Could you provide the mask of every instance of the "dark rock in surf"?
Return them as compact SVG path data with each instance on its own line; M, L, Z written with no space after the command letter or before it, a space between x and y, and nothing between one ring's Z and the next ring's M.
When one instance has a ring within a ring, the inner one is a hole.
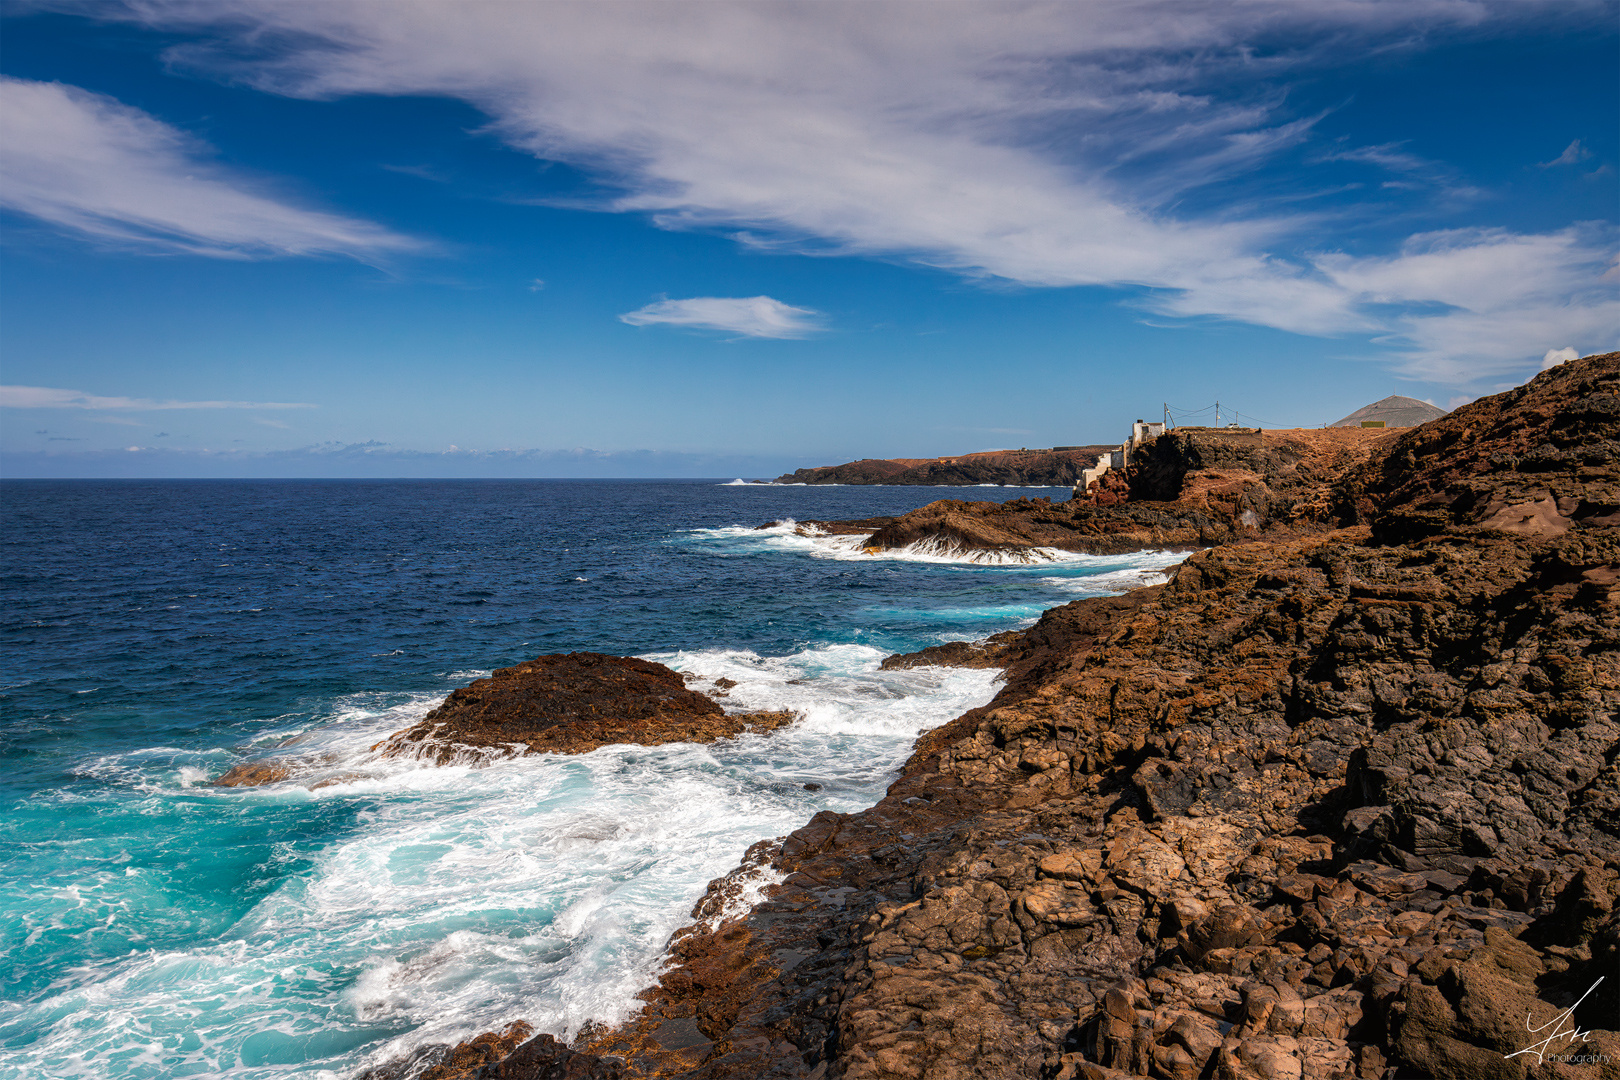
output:
M499 1033L490 1032L454 1046L441 1043L422 1047L407 1058L361 1072L354 1080L622 1080L626 1073L617 1061L578 1054L549 1034L534 1035L529 1024L518 1021Z
M543 656L496 672L450 694L441 705L417 724L377 744L385 756L416 756L444 764L468 750L494 756L531 753L583 753L610 744L656 745L671 742L703 742L782 727L794 718L792 713L727 714L715 700L688 688L680 674L663 665L644 660L587 652Z
M244 787L259 786L286 781L291 775L291 770L286 764L271 762L242 763L235 766L218 778L211 782L215 787Z
M976 642L949 642L925 648L912 653L896 654L886 657L879 666L884 670L900 670L928 666L938 666L968 668L999 668L1005 666L1008 647L1021 636L1018 632L1007 632Z

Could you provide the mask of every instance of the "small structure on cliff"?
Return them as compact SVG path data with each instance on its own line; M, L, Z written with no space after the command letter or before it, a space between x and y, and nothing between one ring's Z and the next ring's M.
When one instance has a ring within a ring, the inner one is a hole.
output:
M1122 469L1128 465L1131 454L1141 445L1163 434L1166 426L1163 422L1148 422L1138 417L1132 427L1131 435L1117 449L1099 455L1093 467L1083 470L1074 485L1073 497L1078 497L1086 493L1090 485L1112 469Z
M1414 427L1445 415L1446 411L1424 401L1401 395L1392 395L1355 411L1329 426L1336 427L1380 427L1397 428Z

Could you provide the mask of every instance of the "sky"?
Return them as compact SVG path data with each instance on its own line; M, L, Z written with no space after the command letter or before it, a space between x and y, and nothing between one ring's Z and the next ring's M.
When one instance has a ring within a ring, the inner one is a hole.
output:
M1562 359L1620 348L1619 3L1435 0L1208 3L688 2L2 0L0 50L0 477L767 476L851 459L1118 442L1134 419L1173 416L1275 427L1318 426L1392 393L1450 407L1513 386Z

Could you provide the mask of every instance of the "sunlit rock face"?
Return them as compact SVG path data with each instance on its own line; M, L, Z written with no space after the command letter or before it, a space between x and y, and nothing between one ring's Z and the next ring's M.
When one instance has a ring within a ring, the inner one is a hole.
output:
M1190 557L1169 584L1056 607L1023 634L896 659L895 664L996 661L1008 678L995 700L926 735L884 801L860 814L823 813L783 841L761 841L738 872L714 884L639 1020L579 1040L580 1064L629 1076L919 1078L1558 1076L1597 1066L1553 1062L1553 1053L1620 1057L1615 979L1620 936L1620 354L1565 363L1521 387L1391 438L1313 497L1326 510L1319 527L1218 546ZM711 918L763 874L781 877L745 916Z
M442 705L417 724L388 738L379 747L386 756L418 756L444 764L460 757L536 753L583 753L610 744L656 745L669 742L710 742L749 731L779 727L793 719L791 713L752 713L728 715L714 699L687 688L682 675L661 664L639 659L582 652L548 655L502 670L451 693Z

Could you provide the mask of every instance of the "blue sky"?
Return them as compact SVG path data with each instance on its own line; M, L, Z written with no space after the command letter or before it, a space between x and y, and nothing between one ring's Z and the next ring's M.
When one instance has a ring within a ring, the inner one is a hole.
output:
M1212 403L1266 426L1318 425L1393 392L1451 405L1519 383L1557 358L1618 347L1616 62L1620 4L1327 0L1316 3L446 3L109 0L97 3L6 3L1 52L0 473L7 476L759 476L855 458L1117 441L1134 418Z

